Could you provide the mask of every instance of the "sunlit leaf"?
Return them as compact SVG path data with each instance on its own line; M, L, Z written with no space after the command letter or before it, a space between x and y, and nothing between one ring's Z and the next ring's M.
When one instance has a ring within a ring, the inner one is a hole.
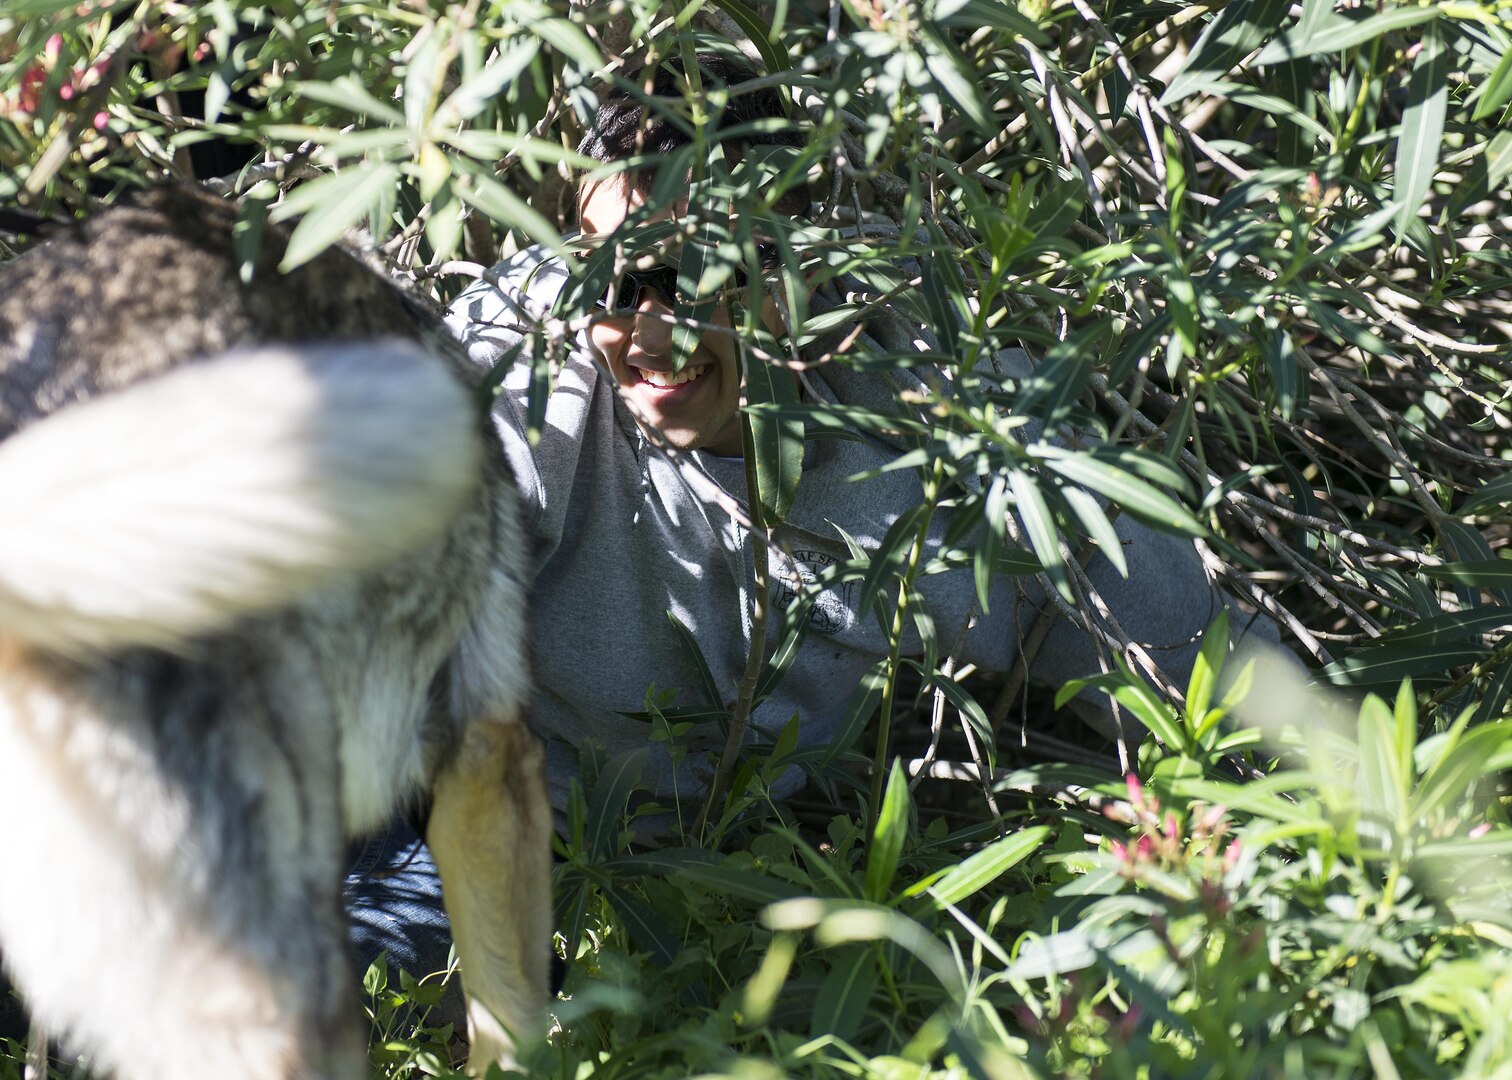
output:
M1436 25L1429 25L1423 36L1420 51L1414 61L1396 157L1394 200L1398 209L1396 225L1399 232L1405 231L1409 221L1415 218L1430 188L1437 169L1447 110L1450 58Z

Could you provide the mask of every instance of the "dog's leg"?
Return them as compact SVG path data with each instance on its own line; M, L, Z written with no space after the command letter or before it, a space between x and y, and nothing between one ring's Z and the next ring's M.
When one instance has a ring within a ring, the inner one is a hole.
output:
M472 1047L469 1071L482 1074L490 1062L512 1065L518 1038L538 1024L546 999L552 921L550 845L552 822L543 779L541 746L518 715L505 720L471 721L458 748L437 777L427 838L442 878L443 894L460 959Z

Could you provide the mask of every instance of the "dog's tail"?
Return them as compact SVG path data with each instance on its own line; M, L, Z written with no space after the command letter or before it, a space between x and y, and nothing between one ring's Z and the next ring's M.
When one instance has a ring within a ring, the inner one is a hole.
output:
M437 538L478 483L482 435L472 397L441 361L411 344L387 340L316 347L270 347L238 352L181 368L51 415L0 444L0 629L48 650L71 653L139 645L172 648L186 639L298 601L316 588L374 569Z

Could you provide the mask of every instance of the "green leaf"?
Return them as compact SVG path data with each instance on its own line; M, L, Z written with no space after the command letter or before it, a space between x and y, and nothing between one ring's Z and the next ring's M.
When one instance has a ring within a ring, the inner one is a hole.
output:
M724 704L725 698L716 682L695 636L670 608L665 612L673 628L685 660L697 675L703 695L703 703L716 708L721 708Z
M647 746L613 756L601 770L591 796L588 812L585 848L593 859L603 859L612 852L616 838L623 827L631 793L642 775L649 751Z
M1425 31L1419 52L1413 64L1395 163L1394 199L1398 209L1395 225L1400 234L1416 216L1431 188L1438 165L1448 103L1448 80L1452 56L1445 47L1437 24L1431 24Z
M479 114L498 97L505 87L514 82L538 56L540 44L538 39L522 36L502 44L498 55L485 66L466 79L445 101L437 112L459 120L468 120Z
M913 660L904 661L919 670L930 686L940 691L954 708L958 710L972 729L987 757L987 766L990 771L995 763L996 750L991 722L986 713L967 688L953 678L944 675L934 668L927 668Z
M874 827L866 864L865 897L879 904L888 898L909 827L912 802L905 773L900 758L894 758L880 812Z
M783 41L772 32L772 26L739 0L713 0L714 4L726 13L743 31L761 56L766 73L770 75L791 69L791 63Z
M1132 711L1137 719L1167 747L1175 752L1187 749L1185 732L1168 703L1135 673L1121 656L1114 656L1118 671L1092 677L1070 680L1056 693L1055 708L1060 709L1073 697L1085 690L1101 690Z
M856 945L837 950L835 963L821 983L814 998L810 1032L813 1037L848 1039L853 1037L866 1015L868 1005L879 980L876 948L868 945Z
M1512 96L1512 50L1508 50L1503 55L1497 66L1482 87L1480 97L1471 118L1474 123L1489 118L1501 108Z
M1512 132L1505 131L1495 134L1484 156L1487 169L1487 182L1489 190L1495 190L1506 176L1512 172Z
M1203 80L1223 76L1265 40L1275 36L1287 16L1290 0L1236 0L1221 10L1199 37L1187 59L1160 99L1162 105L1172 105L1194 92Z
M937 16L939 22L945 25L976 28L991 27L1005 31L1035 43L1042 44L1046 41L1045 35L1035 23L1023 15L1013 6L993 0L968 0L948 15Z
M355 76L345 75L328 82L314 80L293 82L292 89L299 95L355 114L365 116L387 126L402 127L406 124L404 116L400 109L377 99Z
M989 612L990 588L994 568L999 554L1006 545L1006 516L1009 511L1006 479L1000 474L994 476L988 486L984 501L983 514L978 542L972 553L974 583L978 603L985 615Z
M1466 500L1456 512L1457 516L1466 517L1482 514L1499 507L1512 504L1512 472L1488 482Z
M1092 495L1080 488L1069 487L1060 491L1061 495L1085 530L1088 537L1096 543L1097 548L1113 565L1121 577L1127 578L1129 573L1121 539L1102 507Z
M581 27L565 18L547 18L534 21L530 24L531 32L552 47L556 52L573 62L577 67L590 71L596 70L604 64L604 58Z
M303 185L272 212L277 220L284 220L301 211L306 211L292 233L279 270L285 273L311 260L329 247L364 217L382 192L398 182L400 170L396 164L385 162L363 162L334 174L316 179Z
M1475 722L1482 723L1500 718L1506 713L1509 701L1512 701L1512 662L1503 661L1493 672L1484 689L1484 695L1476 709Z
M784 521L792 506L801 479L804 454L804 426L801 419L779 413L752 411L746 414L750 425L758 496L767 526L774 526ZM798 385L792 372L768 363L743 351L742 357L746 365L746 394L749 405L793 406L799 403Z
M1255 63L1261 65L1280 63L1289 59L1343 51L1379 37L1389 32L1438 18L1442 11L1436 7L1403 6L1375 14L1368 14L1363 10L1330 16L1321 20L1321 25L1310 33L1302 34L1297 27L1269 44L1257 57Z
M1264 338L1264 354L1267 368L1276 397L1277 409L1283 419L1290 420L1295 419L1298 405L1306 386L1295 358L1295 348L1290 336L1286 331L1278 326L1271 326Z
M1173 498L1106 459L1053 447L1037 446L1031 452L1043 460L1046 467L1068 480L1101 494L1139 519L1164 531L1193 536L1203 536L1206 531L1186 507Z
M977 74L965 58L941 35L926 26L919 35L925 66L943 92L957 107L963 116L979 133L991 133L994 127L992 110L980 87Z
M517 229L532 240L560 251L562 242L560 234L550 222L504 184L491 176L485 168L465 157L449 155L453 167L465 175L466 181L456 185L456 191L463 201L481 211L501 227Z
M1075 595L1071 589L1064 561L1059 548L1058 532L1045 499L1039 488L1039 480L1024 471L1015 470L1010 473L1009 484L1017 506L1017 513L1024 526L1032 547L1054 587L1068 603L1075 603Z
M1391 711L1380 698L1372 694L1361 705L1358 716L1357 733L1361 765L1360 784L1358 790L1362 810L1370 816L1398 822L1406 808L1408 777L1400 774L1396 752L1397 743L1394 718Z
M928 895L941 907L958 904L989 886L1008 870L1038 849L1052 833L1050 826L1033 826L997 840L949 869L927 889Z
M1512 721L1504 720L1474 728L1455 738L1468 724L1473 715L1472 710L1466 710L1451 729L1445 746L1432 766L1427 770L1418 786L1409 809L1411 818L1421 820L1440 810L1452 810L1455 802L1471 784L1484 780L1495 771L1490 765L1493 755L1512 739Z
M1394 686L1408 676L1423 681L1446 681L1454 668L1477 661L1486 655L1487 649L1460 639L1439 642L1409 641L1405 642L1391 641L1367 646L1355 651L1324 668L1322 674L1337 686Z
M1201 726L1209 711L1228 652L1229 636L1227 609L1220 611L1205 630L1203 643L1194 662L1186 693L1186 713L1193 727L1193 738L1198 734L1196 727Z
M883 657L863 675L847 701L842 713L841 722L819 761L819 767L824 768L833 764L836 759L853 745L878 707L886 682L887 659Z
M625 876L652 875L678 878L698 884L716 895L737 897L756 904L775 903L801 894L801 890L786 881L750 870L727 865L718 853L698 848L663 848L605 860L599 867L606 873Z
M1498 559L1478 560L1422 567L1421 572L1430 577L1466 586L1499 589L1512 587L1512 559Z
M623 922L633 941L664 968L672 964L682 946L681 938L650 906L609 881L599 881L599 887Z
M1005 979L1036 979L1083 970L1094 965L1098 958L1098 951L1089 941L1084 930L1077 929L1041 937L1027 935L1018 951L1014 962L1004 973Z
M930 512L928 506L918 505L909 508L892 524L876 551L869 553L870 562L861 590L860 610L864 612L872 608L889 579L895 576L902 565L912 544L921 519Z

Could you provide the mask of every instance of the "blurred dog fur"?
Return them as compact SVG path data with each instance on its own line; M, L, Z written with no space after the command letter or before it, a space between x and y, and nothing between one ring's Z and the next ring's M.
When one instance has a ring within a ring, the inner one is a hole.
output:
M0 954L37 1019L100 1069L130 1080L366 1077L366 1045L341 899L345 845L427 791L434 801L428 827L463 968L475 1067L512 1060L514 1033L533 1024L548 986L550 822L537 745L525 727L524 559L512 481L460 359L431 312L349 254L335 249L281 276L286 235L269 225L244 284L234 237L236 206L193 188L161 188L93 218L0 267L0 820L9 870L0 881Z

